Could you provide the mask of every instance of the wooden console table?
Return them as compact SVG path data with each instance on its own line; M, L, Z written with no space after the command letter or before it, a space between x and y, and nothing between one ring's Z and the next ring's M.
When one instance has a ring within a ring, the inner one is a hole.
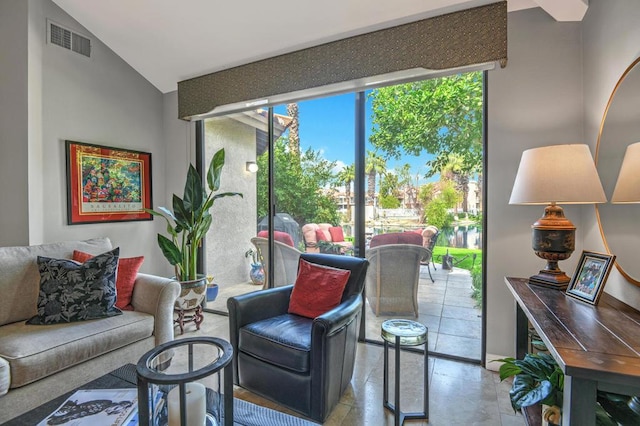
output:
M571 298L562 291L528 284L528 279L507 277L505 281L516 302L516 358L522 359L527 351L528 343L528 323L531 323L564 373L563 425L594 426L597 389L627 395L640 395L640 312L607 294L603 294L598 305L593 306Z

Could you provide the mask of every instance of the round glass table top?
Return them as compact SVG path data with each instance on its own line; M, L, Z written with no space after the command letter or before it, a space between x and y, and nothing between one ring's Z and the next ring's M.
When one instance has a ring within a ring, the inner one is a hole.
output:
M427 340L427 327L420 323L415 321L402 319L391 319L383 322L381 328L381 337L387 342L395 344L397 335L400 337L400 345L413 346L424 344Z

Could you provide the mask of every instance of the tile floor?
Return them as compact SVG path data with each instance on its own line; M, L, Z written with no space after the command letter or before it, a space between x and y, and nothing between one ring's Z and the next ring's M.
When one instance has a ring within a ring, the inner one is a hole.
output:
M433 357L430 357L428 364L429 371L430 413L429 423L419 420L406 422L407 425L475 425L508 426L524 424L522 416L514 414L510 406L508 394L510 383L499 381L498 375L477 365ZM350 426L355 425L380 426L393 424L393 418L382 406L382 394L383 348L376 345L360 343L357 350L356 368L349 388L325 423L330 426ZM422 402L422 355L405 351L401 351L401 393L403 410L420 410ZM176 338L196 336L200 334L228 338L228 321L227 317L207 312L200 331L196 331L193 325L188 326L182 336L178 334ZM295 413L243 389L236 387L233 395L251 402L295 415ZM393 398L393 389L390 389L390 398Z
M430 281L428 267L422 264L418 292L419 318L409 316L405 317L394 315L393 318L404 318L416 320L426 325L429 331L429 347L430 351L472 360L480 360L481 354L482 310L476 306L476 302L471 296L472 290L470 272L463 269L455 268L451 271L443 270L440 264L435 263L435 270L431 265L431 273L435 282ZM227 298L235 295L257 290L261 287L248 283L242 283L233 285L221 285L219 296L215 301L206 303L208 309L227 312L226 303ZM382 316L376 317L371 309L366 308L366 338L372 340L380 340L380 328L383 321L392 317Z

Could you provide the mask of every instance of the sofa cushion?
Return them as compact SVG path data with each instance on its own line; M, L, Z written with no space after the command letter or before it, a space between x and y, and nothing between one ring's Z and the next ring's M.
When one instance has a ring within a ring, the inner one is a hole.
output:
M319 226L319 228L324 234L327 240L328 241L332 241L330 231L329 233L329 229L333 226L331 224L327 223L321 223L317 225Z
M37 260L41 277L40 288L37 305L37 314L27 321L30 325L38 325L80 321L118 315L122 313L119 309L115 308L116 296L116 287L115 283L117 274L119 247L93 258L82 264L68 259L56 259L39 256Z
M55 324L45 327L25 324L23 321L3 326L0 336L0 358L4 358L10 364L11 388L19 387L115 349L137 342L151 336L154 330L154 319L153 315L135 311L129 311L119 316L79 322Z
M301 258L299 262L298 274L291 294L288 312L294 314L310 318L315 318L332 309L339 305L347 282L350 276L351 271L311 263Z
M316 231L320 227L314 223L308 223L302 226L302 231L305 242L306 247L316 247L317 244Z
M238 347L240 351L267 362L300 373L308 373L310 364L311 335L312 319L290 314L284 314L249 324L240 329Z
M324 232L320 229L318 229L315 231L316 241L329 241L326 236Z
M0 247L0 296L0 325L26 320L36 314L36 306L39 289L40 276L36 260L38 255L56 258L65 258L70 259L74 249L80 250L94 254L102 253L111 249L112 245L108 238L98 238L82 241L70 241L32 246Z
M144 256L140 256L129 258L119 258L118 263L118 268L116 282L116 307L122 310L133 310L131 303L136 276L144 260ZM95 256L85 252L74 250L73 255L73 260L83 263Z
M338 226L333 227L329 228L329 234L330 232L332 242L336 243L339 242L343 242L345 241L342 227Z

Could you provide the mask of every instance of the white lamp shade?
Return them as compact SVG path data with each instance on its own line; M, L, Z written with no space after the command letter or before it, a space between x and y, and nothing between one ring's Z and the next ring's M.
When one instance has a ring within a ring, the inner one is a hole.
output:
M612 203L640 203L640 142L629 145L627 148L611 200Z
M527 150L523 152L509 202L511 204L547 204L551 203L566 204L581 204L602 203L606 202L606 197L588 146L584 144L570 144L541 147Z

